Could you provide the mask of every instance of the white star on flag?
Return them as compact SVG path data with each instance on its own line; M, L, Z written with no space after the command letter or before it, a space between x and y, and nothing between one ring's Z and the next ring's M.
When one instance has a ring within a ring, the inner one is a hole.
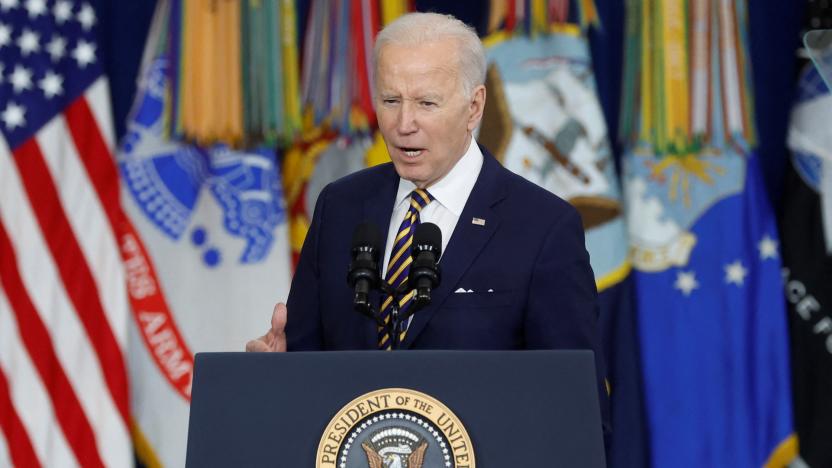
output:
M765 235L758 244L758 249L760 252L760 259L763 260L771 258L773 259L778 257L778 242L767 235Z
M15 8L19 6L19 4L18 0L0 0L0 7L3 11L7 11L13 8Z
M692 271L688 272L680 271L677 274L677 278L674 284L674 288L679 289L685 296L689 296L693 290L698 288L699 284L695 276L695 272Z
M73 50L72 55L78 63L79 68L85 68L89 64L95 61L95 45L87 42L80 39L75 49Z
M66 40L59 36L54 36L46 46L46 50L47 50L52 60L56 62L65 56Z
M0 63L0 83L1 85L4 81L3 73L4 71L4 64L2 63Z
M737 260L729 264L724 267L726 273L725 278L726 283L731 284L735 284L739 286L742 286L744 282L744 278L748 275L748 270L743 266L740 260Z
M62 85L63 79L61 76L51 71L48 71L43 79L39 81L39 86L42 90L46 98L50 99L55 96L63 93Z
M89 4L85 3L80 11L77 16L77 19L81 24L85 30L89 30L95 23L96 19L95 14L92 8Z
M40 49L39 42L39 35L36 33L28 29L24 29L17 41L18 46L20 49L22 56L26 57L31 53L36 52Z
M9 102L0 117L4 122L7 129L12 130L17 127L22 127L25 123L25 108L16 104L13 102Z
M27 0L25 8L27 9L30 18L35 18L40 15L44 14L46 11L46 4L45 0Z
M11 40L11 29L7 24L0 23L0 48L9 44Z
M14 89L15 93L19 93L23 91L31 88L31 83L32 73L24 67L17 65L12 73L8 78Z
M64 0L59 0L55 5L53 9L53 14L55 18L56 23L60 25L70 19L72 14L71 10L73 5L68 1Z

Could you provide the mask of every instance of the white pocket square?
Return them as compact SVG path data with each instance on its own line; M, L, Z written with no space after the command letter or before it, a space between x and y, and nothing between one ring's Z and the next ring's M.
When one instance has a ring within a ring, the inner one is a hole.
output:
M466 290L465 288L460 287L454 292L457 293L473 293L474 291L470 289Z

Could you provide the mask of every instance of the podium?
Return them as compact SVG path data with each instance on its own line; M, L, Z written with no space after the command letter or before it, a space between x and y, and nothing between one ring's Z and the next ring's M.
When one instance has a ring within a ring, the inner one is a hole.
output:
M378 467L396 466L414 468L476 467L487 468L576 466L605 467L604 451L592 351L561 351L375 351L259 353L199 353L196 358L188 436L186 467Z

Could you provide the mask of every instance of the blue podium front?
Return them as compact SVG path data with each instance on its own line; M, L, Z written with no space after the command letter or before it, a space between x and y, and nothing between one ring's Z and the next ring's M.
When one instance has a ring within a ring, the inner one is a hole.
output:
M592 351L357 351L351 352L245 353L199 353L196 360L187 449L187 467L211 467L422 468L496 468L577 466L590 468L605 466L604 451Z

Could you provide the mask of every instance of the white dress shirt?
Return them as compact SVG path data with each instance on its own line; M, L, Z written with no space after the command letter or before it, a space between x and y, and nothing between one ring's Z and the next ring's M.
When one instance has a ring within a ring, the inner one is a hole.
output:
M473 136L466 152L449 172L441 179L426 189L435 199L422 209L419 216L421 223L430 222L438 226L442 235L442 253L446 248L468 198L476 182L483 164L483 155ZM409 199L411 192L417 187L413 182L400 178L395 204L389 225L387 241L383 266L382 278L386 277L387 268L396 235L410 205Z

